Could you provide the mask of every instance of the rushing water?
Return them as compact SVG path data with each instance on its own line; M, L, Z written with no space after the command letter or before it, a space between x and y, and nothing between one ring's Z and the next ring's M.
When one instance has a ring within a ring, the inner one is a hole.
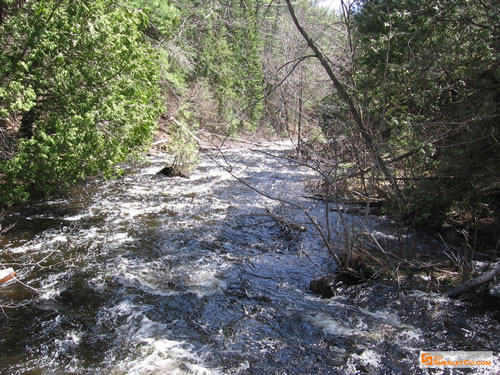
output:
M25 306L0 312L0 374L340 374L423 373L418 364L419 350L498 350L500 330L494 311L414 290L403 294L389 284L361 285L348 296L322 299L308 291L309 281L334 267L318 236L299 210L286 209L288 215L309 228L305 234L285 233L264 215L266 207L277 212L283 208L278 201L265 198L230 176L218 164L231 165L232 171L256 188L274 196L293 200L319 216L323 209L319 203L301 198L305 183L313 173L286 160L247 150L229 150L224 157L215 153L206 155L191 178L166 178L155 174L167 162L163 155L152 156L150 162L129 166L124 177L111 181L90 181L76 188L67 196L34 203L5 217L3 224L16 223L0 240L0 262L16 268L19 281L0 286L0 305L21 304ZM283 154L287 145L266 146L263 151ZM374 229L380 219L368 218ZM350 225L356 225L358 218L349 216Z

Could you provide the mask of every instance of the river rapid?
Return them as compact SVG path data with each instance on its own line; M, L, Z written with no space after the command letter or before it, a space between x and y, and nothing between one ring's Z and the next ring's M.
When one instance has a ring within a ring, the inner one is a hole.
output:
M293 201L319 220L324 216L324 206L319 202L304 198L304 184L314 178L312 171L280 157L290 150L288 142L264 145L259 150L235 149L204 154L199 166L189 179L179 177L169 178L155 174L169 161L166 155L153 155L146 161L127 165L124 176L111 181L93 180L81 184L65 195L31 203L23 208L10 211L3 217L3 226L15 223L14 227L0 238L0 263L16 270L19 279L0 286L0 305L24 305L15 309L5 308L0 313L0 374L360 374L443 373L420 368L418 361L420 350L498 350L500 333L497 311L418 290L399 291L393 284L381 282L357 286L350 294L323 300L309 290L309 281L334 269L335 265L314 229L302 212L265 197L235 179L219 165L225 166L253 187L271 196ZM355 228L362 225L380 236L395 236L387 228L387 219L374 217L362 218L346 215L347 225ZM307 232L287 233L266 215L265 208L288 216L307 228ZM476 373L497 373L499 366L492 370L472 371ZM332 211L329 219L334 223L339 219Z

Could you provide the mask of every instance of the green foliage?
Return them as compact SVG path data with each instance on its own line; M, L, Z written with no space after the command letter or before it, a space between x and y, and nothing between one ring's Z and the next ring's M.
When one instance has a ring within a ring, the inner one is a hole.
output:
M148 26L152 35L164 40L171 38L180 21L180 10L173 5L169 1L159 0L129 0L131 4L137 8L142 10L148 18Z
M262 113L263 79L261 62L262 52L259 18L259 3L254 0L237 1L231 0L219 0L212 2L179 1L174 3L156 0L130 0L134 5L144 10L149 18L148 34L156 41L159 48L168 52L163 65L163 87L170 95L174 90L176 97L189 95L189 88L207 82L210 88L209 102L215 101L217 108L217 119L213 118L211 122L227 123L224 132L233 134L242 128L254 130L257 126ZM183 101L187 103L191 98L183 97ZM202 106L209 103L200 103Z
M159 71L157 53L145 42L142 31L147 25L145 15L114 0L80 1L50 1L25 2L24 8L4 21L0 28L0 85L0 116L20 123L20 139L15 157L0 164L0 169L6 176L0 191L0 201L6 203L25 199L34 194L48 194L66 187L89 174L115 175L118 171L114 165L124 160L127 154L141 149L142 145L151 139L161 107L158 85Z
M179 172L185 175L189 174L196 166L199 161L198 145L195 137L195 133L198 128L198 124L193 119L191 111L186 107L181 107L177 113L177 119L169 126L168 131L169 141L166 150L170 155L174 156L174 160L173 167Z
M263 78L261 62L262 46L258 19L258 3L254 0L239 1L227 0L220 2L219 6L213 8L211 4L201 6L196 12L197 21L189 32L196 55L196 65L191 79L206 78L212 90L214 97L218 104L218 110L219 120L228 123L226 131L231 134L242 128L255 129L262 114Z
M403 211L417 223L430 222L439 223L458 201L475 201L480 204L485 198L478 191L494 191L493 186L500 181L498 166L500 162L498 92L500 77L498 30L500 19L495 2L486 0L478 2L463 0L444 1L404 0L400 1L365 1L354 16L358 46L357 69L354 76L361 103L365 103L364 115L371 131L379 136L381 151L389 158L412 153L396 165L398 174L409 179L404 188L408 199ZM498 205L490 194L488 204Z
M175 35L181 20L181 11L175 6L168 1L160 0L128 0L130 4L136 8L141 10L146 18L144 22L147 26L144 33L149 37L161 57L160 61L161 69L161 86L166 92L170 88L179 89L184 88L185 82L185 77L188 69L182 62L188 58L177 47L178 41L175 40Z
M146 34L151 37L161 55L162 74L161 85L169 100L168 113L174 118L166 124L170 139L168 150L181 164L180 169L192 169L197 158L196 144L193 137L186 134L196 131L199 126L206 127L211 131L234 135L242 128L254 130L258 124L262 110L262 89L261 46L258 19L258 3L253 0L247 0L243 2L225 1L206 2L180 1L174 3L151 0L130 0L134 6L143 9L148 16L148 26Z
M471 81L487 71L498 74L498 62L495 55L497 49L495 24L498 24L498 15L493 16L494 3L486 1L489 6L464 0L457 0L445 2L407 1L389 2L387 8L384 2L370 2L365 5L355 19L358 27L358 40L360 44L359 69L357 80L361 92L371 96L380 105L391 103L391 116L408 111L413 113L420 112L432 115L442 111L444 106L466 99L476 89Z
M316 144L316 143L321 144L325 144L328 142L327 139L321 129L322 128L316 128L310 135L308 141L309 143Z

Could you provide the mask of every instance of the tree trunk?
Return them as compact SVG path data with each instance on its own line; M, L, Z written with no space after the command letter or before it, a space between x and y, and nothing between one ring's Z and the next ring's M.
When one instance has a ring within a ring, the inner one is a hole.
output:
M297 148L299 155L301 152L301 142L302 122L302 118L303 96L303 92L302 71L302 65L301 65L299 73L299 88L298 109L298 127L297 144Z

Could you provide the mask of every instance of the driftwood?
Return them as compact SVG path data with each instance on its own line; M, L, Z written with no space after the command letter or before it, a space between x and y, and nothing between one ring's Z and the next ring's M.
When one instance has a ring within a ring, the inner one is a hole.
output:
M301 232L304 232L308 229L304 226L296 223L283 217L278 216L272 213L269 208L265 208L267 215L271 217L279 226L288 230L293 230Z
M493 269L489 271L484 273L479 276L464 283L452 289L445 293L445 296L452 298L457 297L466 292L474 289L481 285L490 281L497 276L500 275L500 263L498 263Z
M12 224L6 227L7 228L2 228L2 226L0 223L0 235L8 231L14 227L15 226L15 222L14 224Z
M162 144L168 143L169 141L169 139L161 139L157 141L156 141L151 144L151 146L156 146Z

